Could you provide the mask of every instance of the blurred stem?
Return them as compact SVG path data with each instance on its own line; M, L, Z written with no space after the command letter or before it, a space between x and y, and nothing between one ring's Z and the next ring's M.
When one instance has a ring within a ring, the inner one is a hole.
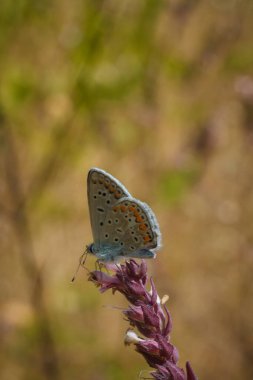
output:
M58 361L46 307L43 297L44 286L42 274L37 265L35 257L29 222L25 207L26 202L22 192L21 186L19 166L14 142L11 129L6 124L6 120L2 124L2 135L4 150L4 173L12 207L11 211L8 215L19 247L20 255L25 274L29 282L30 298L38 326L38 335L37 340L40 351L41 368L46 379L56 379L60 379Z
M243 181L241 181L241 186L239 196L239 205L240 203L242 217L241 218L240 229L238 229L245 240L239 246L237 259L239 274L238 278L239 280L239 310L244 311L248 309L248 303L253 291L252 280L252 268L251 249L253 240L252 225L249 221L252 220L252 213L250 207L252 203L252 178L253 174L252 165L252 147L249 145L248 136L246 136L245 142L242 146L242 157L243 157L240 168L244 167L244 170L247 175L243 177ZM240 345L240 349L242 361L241 368L241 373L247 371L245 374L247 378L252 379L253 377L253 365L252 334L249 333L249 328L247 314L244 312L237 313L238 316L235 330L237 334Z

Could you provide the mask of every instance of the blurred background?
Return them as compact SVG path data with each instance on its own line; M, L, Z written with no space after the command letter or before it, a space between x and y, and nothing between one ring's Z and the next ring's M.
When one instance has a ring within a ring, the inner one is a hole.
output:
M173 318L172 342L179 350L181 368L188 359L200 379L253 379L253 283L252 279L253 201L252 183L253 177L253 2L249 0L121 0L56 0L50 1L2 0L0 7L0 229L0 270L1 284L0 307L0 376L2 380L30 379L39 380L92 379L96 380L137 379L141 370L148 368L144 360L130 347L123 347L123 337L127 327L120 311L111 306L124 307L126 303L120 295L100 294L82 269L74 283L70 283L84 246L92 242L86 195L86 176L90 167L100 167L118 178L134 196L148 203L154 211L160 224L163 238L163 247L155 260L149 262L149 268L160 294L170 294L168 306ZM88 257L87 266L94 270L94 258Z

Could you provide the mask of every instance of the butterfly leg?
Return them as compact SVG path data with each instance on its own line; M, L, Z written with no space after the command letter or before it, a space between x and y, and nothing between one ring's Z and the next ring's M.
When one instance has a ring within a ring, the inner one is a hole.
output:
M97 261L96 259L95 265L95 269L100 271L101 272L102 272L102 268L106 266L102 263L104 262L102 262L98 259Z
M80 266L81 266L85 269L87 269L84 264L85 264L87 257L88 253L87 248L81 256L79 260Z
M86 249L84 253L81 256L79 260L79 264L78 265L75 273L71 281L72 282L74 282L80 267L82 266L83 268L89 272L88 268L83 264L85 264L88 252L87 249Z

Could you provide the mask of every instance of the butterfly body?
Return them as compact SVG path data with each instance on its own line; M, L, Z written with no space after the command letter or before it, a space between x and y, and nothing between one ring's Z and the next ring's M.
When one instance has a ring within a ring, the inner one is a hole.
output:
M116 179L113 176L102 170L97 168L93 168L89 170L87 182L88 198L91 224L94 242L87 247L88 252L96 256L100 261L107 262L117 261L121 258L151 258L155 257L155 250L160 247L160 230L154 214L148 205L132 197L125 187Z
M120 257L120 251L121 247L110 244L100 243L101 244L91 243L87 248L89 253L93 254L94 255L98 258L98 260L105 262L112 262L116 261L116 257Z

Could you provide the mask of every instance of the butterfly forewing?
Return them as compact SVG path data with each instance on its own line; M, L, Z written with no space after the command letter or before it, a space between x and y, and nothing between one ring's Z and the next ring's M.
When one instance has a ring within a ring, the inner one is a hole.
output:
M94 168L89 171L87 181L88 200L91 224L94 241L94 243L99 244L105 240L105 234L104 230L105 224L105 220L107 216L110 211L119 200L124 197L129 197L131 196L124 186L117 180L113 176L100 169Z

